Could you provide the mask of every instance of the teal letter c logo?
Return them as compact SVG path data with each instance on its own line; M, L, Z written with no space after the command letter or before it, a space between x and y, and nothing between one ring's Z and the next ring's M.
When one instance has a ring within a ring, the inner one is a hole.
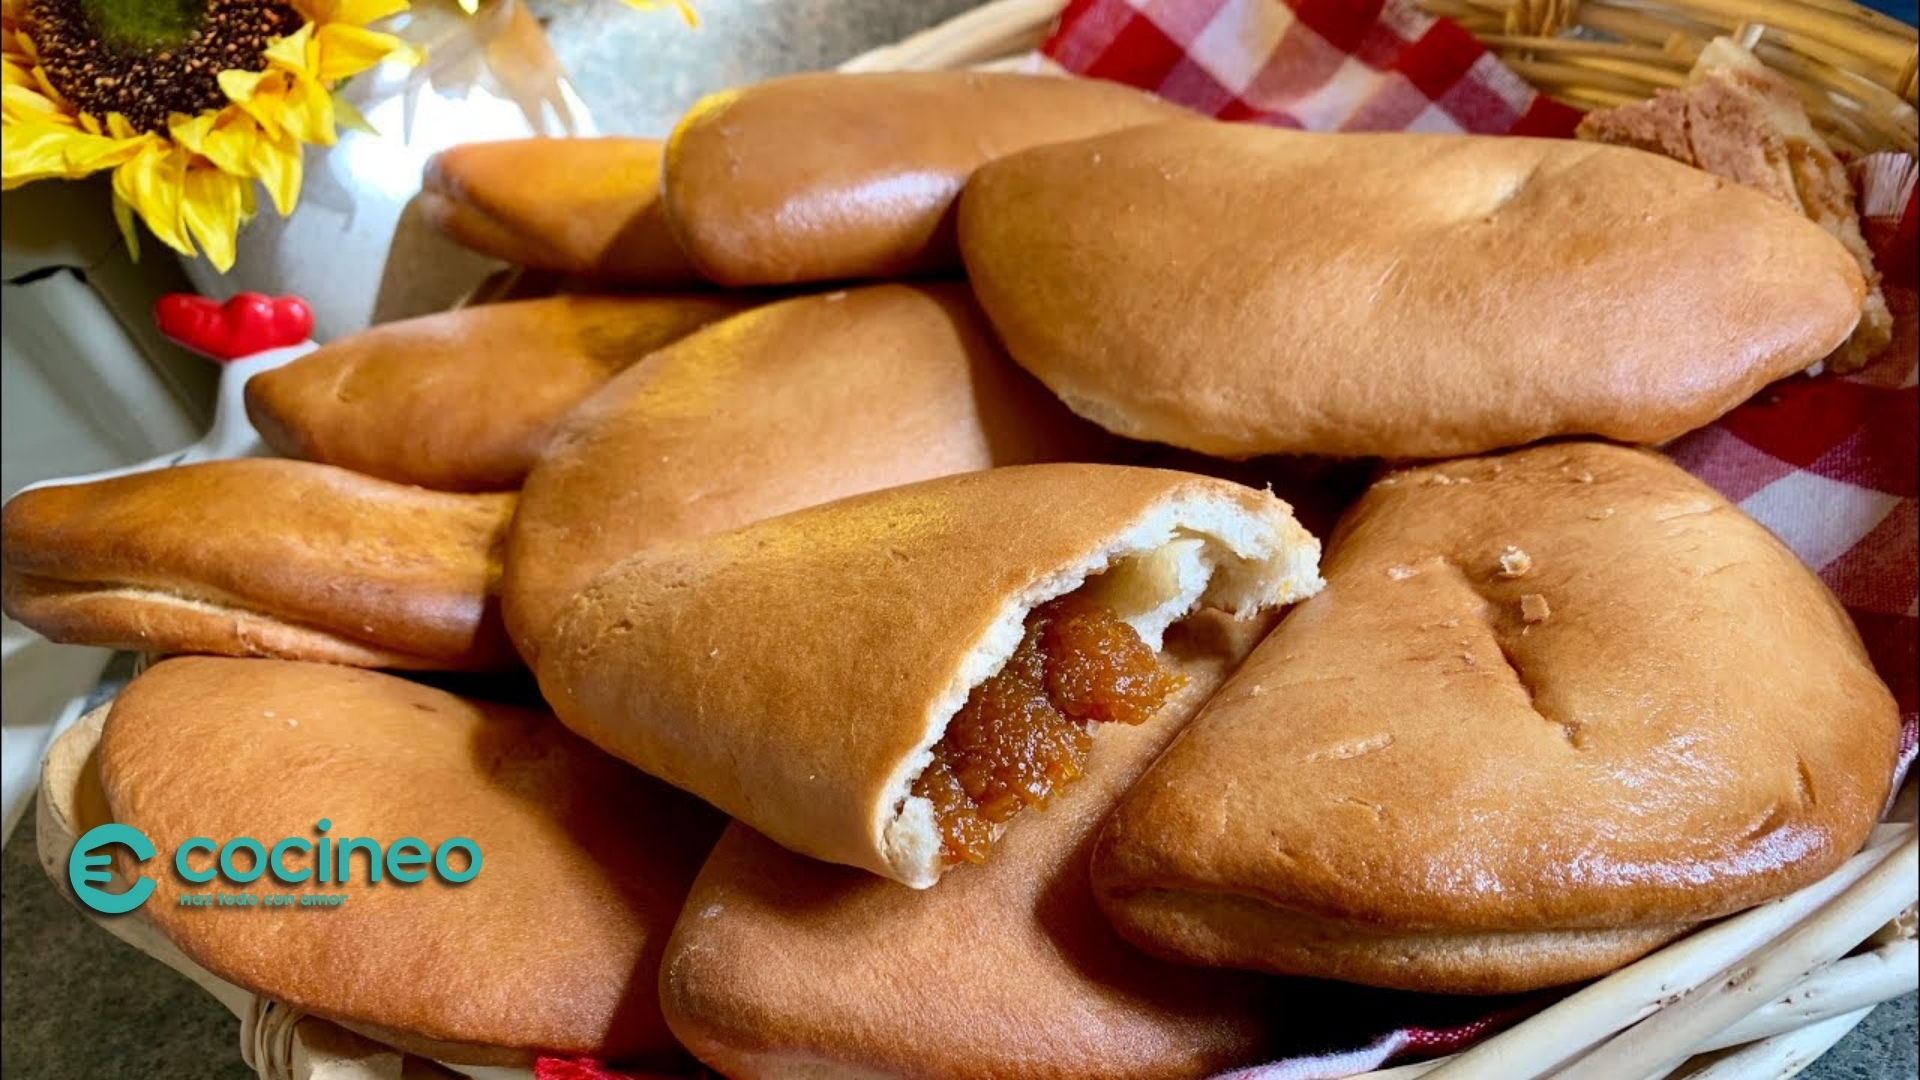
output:
M197 850L203 850L211 854L217 853L218 847L209 838L197 837L185 841L176 852L175 863L176 871L182 879L201 885L211 881L215 878L215 868L211 865L205 871L194 871L188 861L188 855Z
M130 911L145 901L155 889L154 881L141 877L135 886L123 893L112 893L96 888L96 884L110 882L111 875L107 868L111 859L110 855L97 849L116 843L127 846L142 863L155 854L154 846L143 833L125 824L111 823L92 828L76 842L68 860L69 882L79 900L93 910L108 914L120 914Z

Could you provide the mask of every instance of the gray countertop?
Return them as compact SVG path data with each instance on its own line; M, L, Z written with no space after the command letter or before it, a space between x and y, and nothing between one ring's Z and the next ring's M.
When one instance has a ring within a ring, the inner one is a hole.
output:
M562 0L530 0L530 8L545 20L554 48L571 71L575 88L605 134L664 135L693 101L708 93L779 74L831 68L867 50L899 40L977 5L980 0L693 0L700 17L700 28L690 32L679 18L667 10L636 18L631 11L611 3L577 4Z
M114 1077L251 1077L238 1058L237 1023L224 1008L184 979L94 927L63 901L37 865L31 814L6 848L0 886L3 1025L0 1046L8 1075L46 1080L97 1080ZM895 41L973 5L973 0L696 0L704 28L690 33L670 11L638 16L609 0L529 0L546 24L558 54L574 73L576 88L604 133L658 134L666 130L681 110L705 92L779 73L830 67L869 48ZM1916 1016L1920 1002L1911 994L1882 1007L1804 1075L1819 1080L1878 1080L1916 1077Z

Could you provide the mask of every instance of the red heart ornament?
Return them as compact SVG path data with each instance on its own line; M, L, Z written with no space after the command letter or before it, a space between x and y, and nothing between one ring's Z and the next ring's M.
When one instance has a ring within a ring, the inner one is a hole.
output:
M313 317L308 304L294 296L274 298L257 293L240 293L222 305L206 297L189 294L167 294L155 302L155 321L163 335L185 347L217 361L224 362L305 341L312 335Z

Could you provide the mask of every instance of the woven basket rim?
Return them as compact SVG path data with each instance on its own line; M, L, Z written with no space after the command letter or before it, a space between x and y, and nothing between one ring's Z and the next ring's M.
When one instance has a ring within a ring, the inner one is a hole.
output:
M1920 51L1920 30L1847 0L1410 0L1426 13L1454 19L1542 93L1582 111L1643 99L1662 88L1683 86L1700 50L1715 36L1728 35L1744 43L1799 90L1815 127L1838 149L1857 156L1881 150L1920 150L1920 112L1916 112L1916 53ZM917 70L996 65L1038 48L1068 0L994 0L899 42L859 55L840 66L843 71Z

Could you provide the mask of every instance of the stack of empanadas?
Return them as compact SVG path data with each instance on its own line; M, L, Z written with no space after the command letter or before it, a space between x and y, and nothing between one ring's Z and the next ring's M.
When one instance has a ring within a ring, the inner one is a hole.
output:
M1840 242L1775 201L1636 149L1513 139L1314 135L1210 122L1128 88L1068 78L951 74L794 76L704 100L666 140L531 141L459 148L434 162L422 197L431 221L475 250L570 277L566 293L374 328L254 379L248 409L281 459L224 462L22 494L4 512L6 611L55 638L174 655L137 678L106 719L97 771L111 815L170 851L192 836L467 837L485 856L468 883L343 881L345 908L262 937L215 913L162 903L141 914L218 977L410 1051L458 1064L522 1066L544 1055L751 1076L1201 1077L1314 1039L1289 1021L1332 980L1415 993L1502 993L1580 981L1827 873L1858 847L1888 791L1896 711L1834 597L1767 532L1655 452L1588 440L1654 443L1696 428L1845 342L1862 314L1863 274ZM1320 458L1452 458L1386 465L1320 548L1273 486L1339 506ZM421 682L357 668L517 673L515 683Z

